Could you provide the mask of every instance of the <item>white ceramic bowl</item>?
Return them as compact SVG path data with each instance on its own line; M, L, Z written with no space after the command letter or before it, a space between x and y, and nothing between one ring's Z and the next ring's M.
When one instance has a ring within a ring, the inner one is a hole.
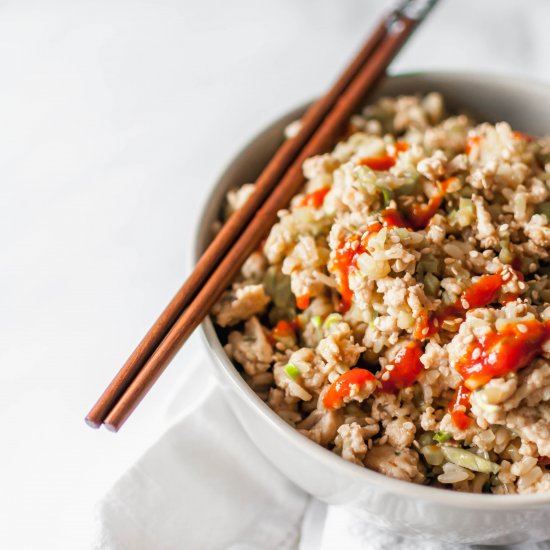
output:
M292 481L309 493L327 502L352 507L362 521L411 537L463 543L499 544L550 539L550 493L508 496L465 494L399 481L350 463L309 440L288 425L262 401L244 381L225 353L209 318L202 326L215 371L226 392L230 404L243 427L265 456ZM466 73L429 73L391 77L370 97L370 101L381 95L421 93L434 90L443 93L450 109L466 109L482 120L495 121L506 120L517 130L541 135L550 133L550 87L537 83L505 77ZM196 243L195 257L207 246L213 221L218 218L226 189L254 180L280 143L285 125L299 117L304 107L282 117L252 140L237 156L218 181L206 205Z

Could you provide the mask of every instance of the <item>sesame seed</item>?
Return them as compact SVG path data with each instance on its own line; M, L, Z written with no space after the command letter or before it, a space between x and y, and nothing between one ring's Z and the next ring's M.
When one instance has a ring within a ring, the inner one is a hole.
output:
M511 279L510 278L511 276L509 272L505 272L503 276L502 274L502 281L505 282L506 282Z
M464 309L466 310L470 309L470 305L468 301L466 299L462 298L461 301L461 303Z
M481 353L481 349L479 348L475 348L472 354L472 358L473 360L477 360L480 357Z
M528 332L528 328L523 324L518 324L518 326L517 327L520 332L525 334L526 333Z
M389 372L387 371L383 373L381 377L383 381L388 381L389 379Z
M423 336L427 336L428 332L429 332L429 328L427 327L422 330L422 334Z
M525 283L521 281L519 281L518 284L519 289L521 290L525 290L527 288Z
M497 357L495 352L491 352L493 353L490 353L487 359L487 361L491 364L495 364L497 360Z
M387 369L385 370L390 372L394 369L394 365L393 364L388 364L385 368Z

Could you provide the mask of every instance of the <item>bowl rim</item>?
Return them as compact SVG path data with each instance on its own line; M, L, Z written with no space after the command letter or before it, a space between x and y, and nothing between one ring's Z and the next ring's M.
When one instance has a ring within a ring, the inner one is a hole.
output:
M417 484L393 478L347 461L307 438L289 425L258 396L242 377L226 354L215 330L212 320L208 316L201 325L201 332L207 348L214 357L219 371L223 372L225 377L237 394L250 407L274 430L316 461L322 462L326 467L341 471L346 478L355 477L358 483L365 483L407 498L422 500L453 507L495 511L512 509L518 507L538 508L550 503L550 491L532 494L512 495L501 495L466 493ZM387 75L386 81L429 79L472 81L477 83L501 82L508 86L513 85L546 93L550 98L550 83L520 76L470 71L414 71ZM240 162L240 158L257 140L290 115L302 111L308 103L302 104L280 115L270 124L257 131L254 136L238 149L216 179L202 206L199 219L201 223L196 226L192 241L192 266L200 256L202 243L209 228L205 224L212 201L219 190L222 180L232 167Z

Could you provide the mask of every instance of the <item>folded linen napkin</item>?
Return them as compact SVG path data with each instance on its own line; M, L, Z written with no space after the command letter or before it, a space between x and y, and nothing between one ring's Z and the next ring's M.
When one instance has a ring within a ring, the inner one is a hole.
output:
M205 361L202 357L188 374L193 377L193 386L184 383L169 406L170 417L179 411L177 418L168 429L113 487L97 506L94 548L113 550L200 550L387 550L407 550L420 548L419 543L371 528L346 508L326 505L308 496L289 481L266 460L241 428L226 402ZM436 542L421 542L422 550L466 550L470 547L446 545ZM515 546L516 550L540 550L550 548L550 543Z

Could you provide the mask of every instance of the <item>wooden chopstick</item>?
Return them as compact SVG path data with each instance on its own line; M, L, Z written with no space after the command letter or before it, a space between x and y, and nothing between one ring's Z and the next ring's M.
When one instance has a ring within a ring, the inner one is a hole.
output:
M191 274L132 353L120 370L87 415L86 422L94 428L98 428L119 398L166 335L177 319L216 267L220 260L235 241L282 176L342 93L366 62L387 31L387 22L382 20L352 62L325 96L313 103L302 118L299 133L292 138L285 140L256 181L255 190L242 208L231 216L202 255Z
M257 246L270 226L275 222L277 210L284 208L301 187L303 180L301 169L303 161L310 156L324 152L341 134L343 126L359 105L366 93L383 74L388 65L415 28L436 2L432 0L424 3L425 9L407 16L406 9L419 2L406 2L377 27L374 34L328 94L322 101L314 104L302 121L302 130L294 140L289 140L278 152L258 180L257 187L261 182L262 190L254 194L245 206L246 216L254 215L249 224L234 221L235 215L229 221L231 227L224 239L221 232L214 248L210 247L197 266L191 278L186 282L107 389L87 417L89 424L97 427L103 419L106 426L113 431L117 431L144 396L185 341L206 315L212 306L237 273L244 261ZM206 267L209 277L200 270L202 264ZM288 167L281 181L275 185Z

